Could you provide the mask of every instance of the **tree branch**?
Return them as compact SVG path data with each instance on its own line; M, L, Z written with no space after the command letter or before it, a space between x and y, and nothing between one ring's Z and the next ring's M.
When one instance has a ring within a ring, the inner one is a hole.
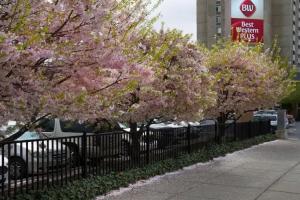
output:
M1 146L7 142L9 142L13 141L21 136L27 131L31 128L37 125L36 124L36 123L47 117L51 115L51 113L48 113L46 114L41 117L37 119L32 121L33 122L29 122L22 127L18 132L7 138L1 141L0 142L0 146Z
M58 35L59 31L60 31L64 28L71 18L72 13L73 15L73 11L72 9L67 18L59 28L58 26L58 29L52 33L50 37L52 37L56 36L57 33Z
M95 94L104 90L108 88L113 86L113 85L117 84L121 81L127 79L125 78L121 79L122 73L120 73L116 80L112 83L104 87L93 91L88 94L91 95L95 95Z
M72 77L70 74L69 76L67 76L59 81L52 86L55 87L61 84L66 81Z

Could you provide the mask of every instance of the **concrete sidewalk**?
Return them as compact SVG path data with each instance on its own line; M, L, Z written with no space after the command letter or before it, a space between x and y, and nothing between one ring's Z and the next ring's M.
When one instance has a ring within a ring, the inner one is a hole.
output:
M114 200L300 200L300 141L294 140L281 140L264 144L242 151L231 154L205 165L199 165L182 170L177 173L164 176L148 184L140 186L133 186L127 191L123 192L116 196L108 196L97 199Z

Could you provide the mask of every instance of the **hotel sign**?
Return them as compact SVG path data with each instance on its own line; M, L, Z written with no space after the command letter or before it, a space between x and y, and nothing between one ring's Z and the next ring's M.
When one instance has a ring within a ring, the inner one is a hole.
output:
M231 0L231 25L232 39L235 41L245 41L255 43L259 42L263 42L264 30L264 0Z

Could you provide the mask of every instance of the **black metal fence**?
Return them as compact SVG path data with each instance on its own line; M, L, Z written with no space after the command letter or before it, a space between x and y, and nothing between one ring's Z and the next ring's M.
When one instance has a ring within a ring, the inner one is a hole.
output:
M133 141L129 133L123 132L116 132L96 135L86 134L74 137L52 138L18 141L2 143L0 147L0 199L11 199L17 194L22 193L26 193L30 191L44 189L53 186L64 185L71 181L94 175L104 175L113 172L118 172L142 166L162 160L175 157L181 154L190 153L198 149L211 142L215 142L218 136L218 126L214 125L206 125L204 126L191 126L184 128L177 128L161 129L157 130L151 129L146 130L137 141ZM226 141L232 141L248 139L260 135L267 134L271 132L270 122L251 122L247 123L238 123L226 124L225 134L224 137Z

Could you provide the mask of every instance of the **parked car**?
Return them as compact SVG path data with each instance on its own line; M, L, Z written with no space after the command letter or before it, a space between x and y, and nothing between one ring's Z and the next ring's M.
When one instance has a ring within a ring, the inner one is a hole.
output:
M260 112L255 112L253 116L253 121L268 121L268 120L270 121L270 125L274 127L275 128L277 128L277 122L278 124L277 119L277 113L273 114L275 113L266 112L258 111Z
M258 110L260 111L256 111L252 114L257 115L277 115L277 111L275 110Z
M102 130L106 132L109 129L103 129L103 126L96 123L83 122L67 120L63 120L56 118L47 118L37 122L36 128L40 129L40 135L49 140L57 140L52 138L62 138L58 146L63 146L63 152L69 151L67 155L71 154L68 159L71 164L76 166L82 164L83 150L85 150L85 155L89 163L90 162L99 161L99 160L112 157L116 158L125 154L128 155L132 141L129 133L123 130L117 126L110 129L111 130L115 130L113 134L101 134ZM17 167L18 174L16 178L22 177L31 171L27 172L24 156L19 156L20 152L15 152L18 156L9 158L11 167L15 169L13 165ZM29 131L28 133L23 133L17 140L25 140L29 141L37 138L31 136ZM87 132L87 136L86 145L83 149L83 132ZM141 150L146 150L146 143L142 138L140 145ZM153 149L157 146L154 140L150 140L150 148ZM14 142L16 133L15 133L4 139L10 141L10 136ZM27 152L22 147L22 152ZM58 147L54 145L54 149Z
M47 140L47 137L44 135L35 131L27 131L18 138L11 142L1 144L3 145L4 152L1 152L1 155L5 155L8 159L8 167L11 180L12 179L20 179L30 175L38 173L43 170L49 169L53 169L54 167L63 166L70 162L71 153L68 152L68 148L65 145L58 141L51 140ZM45 160L47 160L47 164L45 164Z
M155 122L149 126L150 130L149 134L150 138L150 144L149 146L150 150L157 149L162 149L186 143L187 137L187 128L189 125L196 128L197 126L197 131L191 131L190 139L194 140L200 137L200 129L205 129L206 127L211 125L211 121L206 121L208 122L202 123L205 121L199 122L187 122L183 121L179 122L171 121L163 121L155 120ZM146 138L146 132L143 132L140 142L140 149L145 149L146 145L147 147L145 136ZM124 147L125 145L130 150L132 143L130 137L123 138ZM130 128L124 124L120 123L119 122L119 126L126 132L130 133ZM176 129L176 131L173 130ZM205 130L202 131L205 132Z
M121 150L122 154L126 156L130 156L132 149L133 151L132 145L133 147L133 141L131 136L130 135L130 128L124 124L122 123L118 123L119 127L124 131L124 134L122 134L121 146ZM139 147L142 153L146 152L147 148L147 141L146 136L147 138L147 133L144 131L142 134L142 135L139 142ZM157 149L157 140L154 136L153 132L151 130L149 133L149 150L152 150ZM136 129L139 131L139 128Z
M96 123L86 122L80 123L79 121L61 120L57 118L48 121L48 125L42 129L44 129L43 133L50 137L71 137L82 136L85 131L87 134L87 139L86 152L88 152L86 155L87 159L92 162L107 158L116 158L120 156L128 153L130 149L129 143L131 142L131 138L129 134L121 129L118 125L114 125L109 129L103 130L103 126ZM82 137L79 137L75 140L69 140L64 143L68 146L72 153L72 162L78 165L82 160L82 154L83 148L82 141ZM141 149L145 149L145 143L141 143ZM113 131L115 134L107 134L107 131Z
M268 120L270 121L270 125L274 128L272 129L275 130L277 129L278 121L278 114L276 110L261 110L253 113L253 121L264 121ZM288 127L289 125L288 119L286 116L285 121L285 127Z
M0 188L5 186L8 180L8 159L5 157L1 155L0 156Z

